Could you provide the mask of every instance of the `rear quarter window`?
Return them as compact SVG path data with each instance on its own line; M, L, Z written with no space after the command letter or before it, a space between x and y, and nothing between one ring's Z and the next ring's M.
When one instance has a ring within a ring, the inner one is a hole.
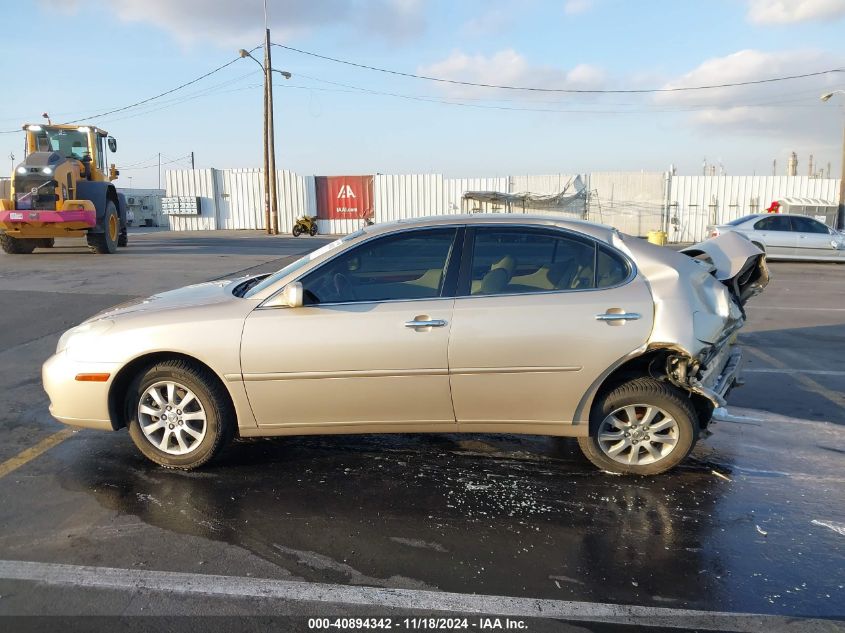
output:
M600 246L597 253L596 280L596 288L606 288L616 286L622 284L629 276L631 272L630 264L620 255L604 247Z

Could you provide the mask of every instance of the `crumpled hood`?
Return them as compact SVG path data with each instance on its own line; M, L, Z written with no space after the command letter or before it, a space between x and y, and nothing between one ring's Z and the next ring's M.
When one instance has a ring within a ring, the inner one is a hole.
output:
M159 312L171 309L209 305L238 300L231 292L232 285L242 279L234 280L221 280L197 284L159 293L146 298L134 299L107 309L89 318L86 322L108 318L109 319L132 313L143 312Z

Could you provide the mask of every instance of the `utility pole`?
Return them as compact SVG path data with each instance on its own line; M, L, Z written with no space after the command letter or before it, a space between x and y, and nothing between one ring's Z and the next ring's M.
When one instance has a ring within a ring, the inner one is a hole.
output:
M265 72L267 124L268 161L270 192L270 234L275 235L279 232L278 214L277 179L275 157L274 117L271 50L271 42L267 11L267 0L264 0L265 24L265 62L264 66Z
M191 166L192 172L195 168L195 158L193 150L191 153Z
M839 187L838 209L837 213L836 228L841 229L845 228L845 120L843 120L843 138L841 162L841 171ZM836 93L845 97L845 90L836 90L820 97L823 102L828 102ZM845 108L842 112L845 113Z
M159 151L158 156L158 189L161 189L161 154Z
M9 158L11 161L11 169L10 174L14 174L15 162L15 156L13 152L10 152Z

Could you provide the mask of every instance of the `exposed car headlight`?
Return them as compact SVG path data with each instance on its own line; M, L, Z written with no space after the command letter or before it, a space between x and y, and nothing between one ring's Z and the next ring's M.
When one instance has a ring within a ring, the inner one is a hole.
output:
M49 167L45 167L42 169L42 173L49 175L52 174L52 169Z
M23 166L19 166L17 169L17 173L20 174L25 174L27 173L27 169Z
M103 319L100 320L88 322L70 329L65 332L60 338L57 345L56 352L58 354L72 347L78 346L90 337L100 335L104 333L113 327L114 321Z

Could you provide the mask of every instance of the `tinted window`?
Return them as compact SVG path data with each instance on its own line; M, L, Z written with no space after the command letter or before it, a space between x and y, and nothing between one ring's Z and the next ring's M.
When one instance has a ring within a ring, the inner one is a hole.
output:
M792 217L791 220L793 230L799 232L810 233L829 234L827 226L811 218L805 217Z
M618 285L625 281L628 277L630 273L630 268L626 261L620 256L603 247L599 247L597 258L597 266L596 287L601 288L610 287Z
M452 228L413 231L374 239L358 246L328 262L302 279L306 304L434 298L441 296L445 275L445 270L457 230Z
M472 255L469 294L474 295L484 295L541 292L547 291L587 289L596 287L596 245L589 240L565 236L547 231L516 229L484 229L477 230ZM602 252L600 261L599 286L612 285L627 277L627 266L614 255Z
M754 219L758 215L753 214L751 215L747 215L731 221L725 224L729 226L737 226L750 220Z
M772 215L762 219L753 225L755 230L784 231L790 231L791 229L789 218L781 216Z

